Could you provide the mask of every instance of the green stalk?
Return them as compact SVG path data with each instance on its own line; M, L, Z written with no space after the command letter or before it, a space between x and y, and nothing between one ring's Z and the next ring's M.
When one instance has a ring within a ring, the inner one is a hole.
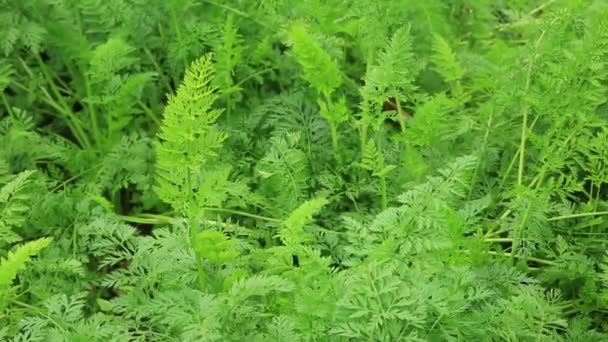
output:
M123 221L131 223L142 224L147 224L154 225L165 224L170 223L171 218L167 217L166 220L162 218L157 218L138 216L133 216L117 215L118 218Z
M245 212L236 210L219 208L204 207L201 209L213 212L225 213L234 214L239 216L248 217L265 221L277 223L282 223L282 220L269 217L262 216Z
M202 0L202 2L218 7L235 14L242 17L250 20L261 26L265 27L266 28L270 28L268 25L263 22L258 20L245 12L242 11L233 7L228 6L224 4L209 0Z
M332 146L334 154L334 157L337 162L341 162L340 161L338 150L339 151L338 131L337 129L338 123L333 120L331 115L329 112L328 115L325 119L328 123L330 127L331 134L332 140ZM328 109L332 108L332 102L330 94L324 94L324 98L325 104Z
M531 261L550 266L554 266L558 264L557 263L553 261L540 258L532 257L527 257L526 259ZM514 253L505 252L487 251L488 254L493 255L499 256L502 255L508 257L517 259L522 257L514 255Z
M518 159L519 154L521 150L521 145L520 145L517 150L510 163L501 181L499 188L503 188L505 183L515 164ZM534 120L530 126L530 130L533 129L537 122L539 118L537 115Z
M47 98L43 98L43 101L53 108L59 113L61 118L66 124L76 139L79 145L85 149L91 146L88 136L84 131L79 123L79 121L70 110L63 107L55 101L45 88L41 87L40 89L42 93Z
M89 115L90 124L93 132L93 136L95 140L95 144L98 149L101 149L102 141L102 137L98 126L99 124L97 115L93 104L88 103L88 101L83 101L83 104L86 108ZM79 72L82 76L85 87L85 96L87 99L91 97L92 93L90 84L89 80L87 76L86 70ZM78 10L76 13L77 27L80 34L86 41L86 36L84 35L84 31L81 13ZM71 73L74 78L77 70L76 71L68 61L66 64ZM108 121L107 129L108 131L108 137L111 131L109 123L111 119L111 115L107 115ZM84 69L84 67L80 68L80 66L77 62L74 68L79 69Z
M65 101L63 97L53 79L43 60L42 59L39 54L34 54L35 58L39 65L40 69L42 72L46 82L50 87L53 94L64 108L70 108L68 104Z
M84 104L87 108L89 115L89 119L91 123L91 126L96 143L96 146L99 148L102 144L102 140L100 131L98 125L98 118L96 113L95 106L92 104L86 103L89 101L84 101ZM92 94L90 83L86 75L83 75L83 79L85 86L86 97L90 98ZM111 132L110 127L111 119L111 115L106 115L107 119L107 123L108 137L110 136Z
M15 120L15 117L13 112L11 108L8 100L4 92L1 93L2 99L2 101L11 119Z
M56 86L51 75L39 54L33 54L38 63L46 82L49 86L52 93L57 99L58 103L53 99L51 95L42 88L49 101L56 104L55 109L59 111L64 117L64 119L72 131L74 135L79 141L82 147L89 148L91 145L87 135L82 127L78 122L78 121ZM29 69L23 60L22 63L28 71Z
M157 73L159 78L162 78L163 84L163 85L166 89L168 94L172 94L173 90L165 77L163 77L163 71L162 69L156 60L156 59L149 49L145 48L143 50L145 54L148 58L156 70L156 74Z
M160 127L162 124L159 118L154 114L150 108L146 106L147 105L140 100L139 99L138 104L142 110L156 125Z
M247 76L234 85L237 87L239 87L248 81L252 79L257 76L264 75L262 74L268 73L274 70L273 68L267 68L262 70L251 74Z
M330 124L331 133L332 137L332 145L335 159L337 160L339 159L338 154L338 136L337 129L336 125L332 122L329 122Z
M201 291L204 291L206 286L206 276L203 263L202 262L202 258L199 254L194 246L197 230L194 219L190 217L189 222L189 233L190 243L194 251L195 255L196 263L199 279L199 286Z
M197 229L196 223L191 213L187 213L184 209L183 211L184 217L187 217L188 221L188 233L191 247L194 251L196 263L198 274L200 290L204 292L206 285L206 279L204 267L202 263L202 258L195 247L195 241L196 237ZM186 177L186 182L187 190L190 194L190 197L192 197L192 183L190 173L188 170Z
M367 142L367 137L368 127L366 121L365 123L363 118L359 121L362 122L360 129L359 128L361 143L361 158L363 159L365 154L365 150Z
M523 230L527 224L527 223L532 206L532 204L529 204L526 209L520 225L520 230ZM512 254L511 258L514 263L516 255L516 254L519 241L513 239L513 242L511 250Z
M383 210L387 209L388 205L387 193L387 189L386 180L384 176L381 176L380 178L382 197L382 208Z
M34 311L44 317L61 331L66 334L66 331L63 326L50 316L46 314L43 310L39 308L23 302L16 300L12 300L11 303Z
M532 257L527 257L526 260L532 261L541 264L549 266L554 266L558 264L554 261L549 260L540 258ZM513 253L505 252L490 251L486 251L485 253L496 256L503 256L511 258L517 258L515 259L522 258L519 256L514 256ZM468 250L463 250L462 253L468 254L472 253Z
M486 242L511 242L514 240L510 238L488 238L483 240Z
M519 152L519 161L517 183L519 185L521 185L523 181L523 173L525 157L525 152L527 137L528 121L529 105L526 103L523 112L522 127L521 132ZM526 81L524 90L526 94L530 87L531 72L532 66L532 61L530 61L526 77Z
M594 216L604 216L608 215L608 211L599 211L601 212L597 212L583 213L558 216L547 219L547 221L556 221L570 219L585 217Z
M518 174L518 185L521 185L523 181L523 172L525 157L525 149L527 138L527 126L529 110L529 105L526 103L523 110L522 126L520 142L520 148ZM534 60L535 55L534 54L529 62L527 70L525 83L524 88L524 93L528 92L530 88L531 80L532 67ZM538 48L543 38L547 31L543 31L537 40L534 47L535 53Z
M489 138L490 129L493 118L494 111L491 111L488 120L486 129L482 143L480 156L477 160L471 183L471 184L467 198L468 201L473 194L474 188L475 182L476 182L482 158L486 151L487 142Z
M133 216L117 215L117 217L124 221L128 222L146 224L168 224L175 220L173 217L164 215L154 214L139 214L141 215ZM229 209L219 208L204 207L200 209L212 212L225 213L232 214L240 216L247 217L269 222L278 223L282 223L282 220L253 214L241 211Z
M172 25L175 32L176 38L180 45L181 46L183 42L182 34L179 23L177 19L177 16L175 8L172 5L169 12L171 20ZM186 60L182 57L182 62L184 66L184 70L188 70L188 66Z
M400 125L402 132L405 132L406 128L405 123L405 119L406 115L404 111L402 109L399 99L395 98L395 102L399 116L398 114L398 121Z

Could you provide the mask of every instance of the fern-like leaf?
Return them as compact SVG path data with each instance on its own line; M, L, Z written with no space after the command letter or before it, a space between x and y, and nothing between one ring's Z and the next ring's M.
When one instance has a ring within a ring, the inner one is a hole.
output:
M432 46L433 53L431 59L434 65L434 69L448 82L455 82L460 80L463 76L464 72L457 60L456 56L446 40L441 35L434 35Z
M15 290L12 286L12 283L17 276L19 272L25 269L26 265L31 259L34 256L51 243L52 238L43 238L28 242L19 246L13 251L9 252L6 258L0 258L0 311L2 311L8 304Z
M210 55L206 55L193 62L187 71L183 81L177 91L176 95L171 97L164 113L163 125L158 136L159 142L156 147L157 157L157 193L161 199L170 204L178 211L183 212L188 208L188 204L197 203L200 207L208 204L209 191L221 191L224 182L220 179L214 179L212 183L206 183L207 170L216 166L213 162L218 157L220 148L227 136L216 128L215 123L223 111L213 108L213 103L217 99L216 88L211 85L214 73ZM204 190L198 191L204 185L209 185ZM217 177L225 177L225 173ZM190 211L195 209L190 205Z
M375 105L379 105L385 102L389 98L402 98L415 90L414 81L420 69L420 63L415 60L412 46L413 40L409 26L397 30L393 35L387 46L379 55L378 60L375 64L368 68L368 72L365 76L365 84L361 91L364 103Z
M285 229L281 230L278 235L286 245L296 245L304 242L310 238L310 234L306 233L303 229L306 224L311 221L313 215L326 205L329 202L324 198L315 198L304 203L291 213L288 218L284 221Z
M12 230L21 224L25 221L25 216L29 208L30 195L23 190L27 186L34 171L23 171L0 189L0 244L8 243L10 244L20 241L21 237Z
M316 41L314 37L310 34L302 24L295 24L290 28L289 37L293 46L293 52L304 72L303 78L311 84L315 89L326 97L330 97L333 92L340 86L342 82L337 63L331 57Z

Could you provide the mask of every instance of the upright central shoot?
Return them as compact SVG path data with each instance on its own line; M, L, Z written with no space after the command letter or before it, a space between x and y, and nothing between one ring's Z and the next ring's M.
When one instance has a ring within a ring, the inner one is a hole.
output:
M225 189L228 182L229 168L221 162L219 152L227 135L219 130L215 123L223 111L212 107L217 98L216 89L212 84L214 73L212 61L208 54L191 63L175 95L171 96L165 109L156 147L157 163L157 179L156 192L161 200L170 204L177 213L187 219L190 239L195 251L199 249L194 245L199 231L199 219L203 216L205 208L220 206L226 196ZM204 284L204 275L200 258L197 254L201 284Z

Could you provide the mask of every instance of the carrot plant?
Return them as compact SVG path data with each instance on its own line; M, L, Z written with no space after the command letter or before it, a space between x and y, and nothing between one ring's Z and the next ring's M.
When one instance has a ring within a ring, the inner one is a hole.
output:
M0 341L608 341L608 73L608 3L603 0L424 1L336 0L270 1L0 0Z

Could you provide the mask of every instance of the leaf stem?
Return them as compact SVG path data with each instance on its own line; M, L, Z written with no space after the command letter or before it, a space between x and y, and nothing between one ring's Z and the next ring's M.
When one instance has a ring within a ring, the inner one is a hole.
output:
M530 212L532 208L532 204L530 203L529 203L524 213L524 215L522 219L520 224L519 231L523 231L527 225L530 214ZM511 248L511 253L512 251L511 257L514 262L515 259L517 250L519 247L519 236L517 236L517 239L513 239L512 247Z
M510 238L487 238L483 240L486 242L511 242L514 240Z
M91 122L91 126L95 140L97 146L100 147L101 143L101 134L98 125L98 119L95 108L94 104L87 101L83 101L86 107L89 114L89 119ZM92 94L90 82L86 74L83 74L83 81L85 86L86 98L89 100ZM106 129L108 130L108 136L112 135L111 134L111 121L112 115L106 115L108 121Z
M139 99L138 104L144 113L145 113L159 128L162 124L160 120L152 111L147 105L140 100Z
M282 220L264 216L249 213L241 211L231 209L217 208L205 207L201 209L208 211L213 212L225 213L234 214L239 216L248 217L261 220L270 222L279 223L283 222Z
M250 20L265 28L269 28L269 26L246 13L238 9L210 0L202 0L202 2L221 8L229 12L231 12L237 15Z
M525 157L525 152L527 136L528 122L529 105L525 104L523 111L522 125L520 141L519 154L519 161L517 183L519 185L521 185L523 181L523 173ZM528 65L528 71L527 71L525 87L524 92L528 91L530 87L530 83L532 66L532 60Z
M608 215L608 211L598 211L600 212L596 212L582 213L565 215L548 218L547 221L556 221L570 219L585 217L594 216L604 216Z
M39 314L47 319L59 329L65 333L66 331L62 325L60 324L50 316L46 314L43 310L39 308L23 302L16 300L11 300L12 303L22 307L25 308L35 311Z
M170 216L155 214L149 214L145 213L134 216L117 215L118 218L124 221L128 222L144 224L168 224L174 221L176 218ZM226 213L246 217L257 219L270 222L278 223L282 223L283 220L258 215L236 210L220 208L204 207L203 210L211 212Z
M381 176L380 179L381 188L382 196L382 209L385 210L386 210L388 206L387 189L386 180L384 176Z
M531 261L550 266L554 266L558 264L557 263L553 261L540 258L532 257L528 257L524 259ZM503 256L511 258L521 259L523 257L515 255L512 254L514 253L505 252L489 251L484 252L491 255L499 256Z
M156 70L156 71L158 75L162 80L163 85L166 89L168 94L173 94L173 90L164 74L161 67L160 66L148 48L144 48L143 50L145 54L148 58Z
M14 120L15 118L14 114L7 98L3 91L1 94L2 98L2 101L10 117Z
M518 174L518 179L517 181L518 185L521 185L523 181L523 173L525 157L525 148L527 139L528 121L528 116L530 107L528 103L525 102L523 111L522 126L520 142L520 148ZM531 81L532 67L536 54L541 42L546 34L546 30L543 30L541 34L537 40L534 47L534 52L529 62L526 74L526 78L524 88L524 93L527 94L530 88Z

